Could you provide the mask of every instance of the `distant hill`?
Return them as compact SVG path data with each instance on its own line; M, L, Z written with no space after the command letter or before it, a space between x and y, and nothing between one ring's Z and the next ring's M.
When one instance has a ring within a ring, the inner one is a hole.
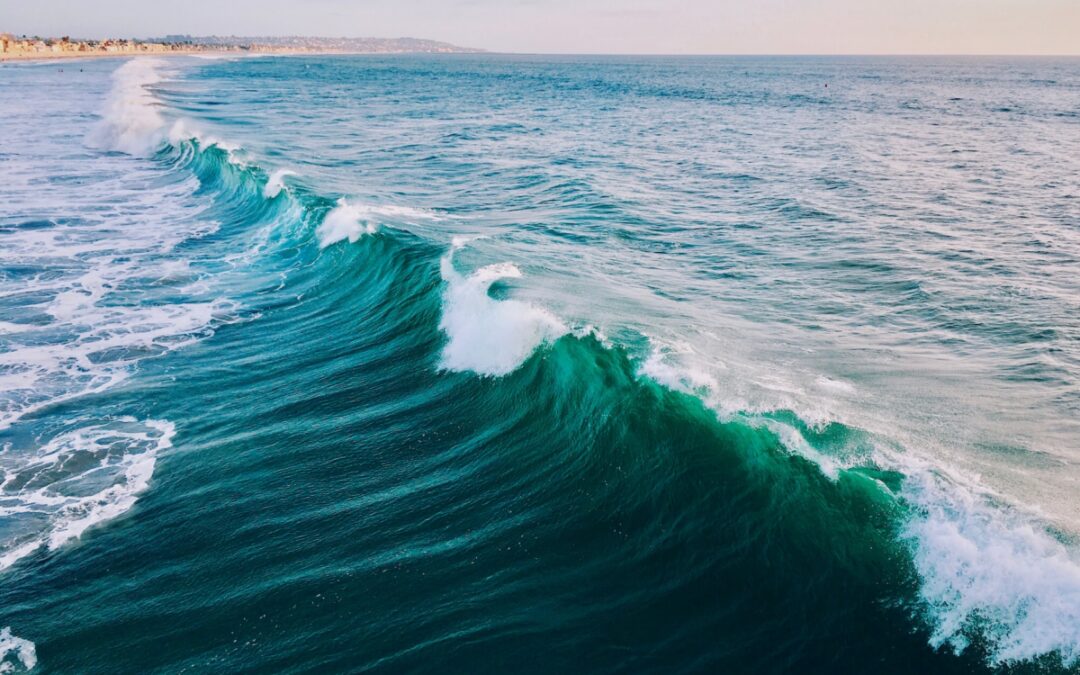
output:
M189 44L194 46L217 47L232 49L303 51L332 51L366 53L478 53L485 50L462 47L439 41L406 37L402 38L341 38L290 36L268 37L210 36L169 35L159 38L152 38L147 41L154 42Z

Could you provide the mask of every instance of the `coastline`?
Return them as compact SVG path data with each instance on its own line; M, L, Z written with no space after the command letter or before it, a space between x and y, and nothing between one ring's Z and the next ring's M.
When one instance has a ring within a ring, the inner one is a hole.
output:
M320 50L271 49L245 50L222 50L188 49L186 50L151 51L99 52L65 52L4 54L0 56L0 63L13 62L44 62L98 58L162 57L183 56L234 57L267 56L307 56L352 55L402 54L426 52L379 52Z
M7 53L0 55L0 63L9 62L22 62L72 60L94 58L115 58L144 56L159 57L200 55L225 56L239 53L234 51L213 51L192 49L192 50L151 51L97 52L59 52L37 53Z
M237 58L274 55L285 56L373 55L438 53L445 54L474 53L461 51L447 52L429 52L421 50L364 50L273 47L261 46L247 49L208 49L204 47L152 50L154 49L111 51L98 50L92 51L80 51L32 52L28 51L10 52L0 52L0 63L15 62L45 62L94 58L157 57L182 56L232 57Z

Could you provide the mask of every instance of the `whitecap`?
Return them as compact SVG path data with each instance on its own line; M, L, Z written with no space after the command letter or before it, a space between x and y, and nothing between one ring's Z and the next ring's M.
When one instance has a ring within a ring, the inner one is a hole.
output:
M263 190L263 194L266 199L272 199L278 196L285 187L284 178L287 176L296 176L297 172L287 169L278 169L270 175Z
M553 341L569 331L566 325L549 311L518 300L495 300L489 296L490 285L501 279L522 277L520 270L510 263L488 265L467 276L457 272L453 265L453 253L462 243L455 241L455 245L442 261L441 271L445 286L440 327L448 338L442 353L442 366L449 370L474 372L484 375L501 376L516 370L543 343Z
M708 399L718 388L717 380L704 369L687 365L679 361L679 355L693 352L687 343L676 343L667 346L651 340L652 350L640 368L639 373L672 390L698 394Z
M430 210L394 205L377 205L361 203L351 203L344 198L340 198L335 208L327 213L317 230L321 248L325 248L335 243L346 240L353 244L363 236L377 231L380 223L414 223L423 220L438 220L439 216Z
M243 167L245 163L236 155L243 149L239 144L228 141L207 133L200 129L193 127L190 121L181 118L174 121L167 135L170 145L177 146L189 141L194 141L198 146L199 151L201 152L213 147L223 151L226 155L226 159L232 164Z
M1034 518L1002 504L989 495L959 483L928 466L920 468L908 463L902 496L916 511L904 528L903 538L912 545L914 563L921 578L919 593L926 619L932 627L931 644L935 647L949 646L958 653L966 649L975 634L987 642L994 665L1029 660L1048 654L1058 654L1067 667L1080 662L1080 564L1068 548L1049 534Z

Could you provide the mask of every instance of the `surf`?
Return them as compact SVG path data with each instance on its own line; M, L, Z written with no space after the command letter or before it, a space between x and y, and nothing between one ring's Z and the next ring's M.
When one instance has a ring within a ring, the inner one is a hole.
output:
M836 372L798 372L800 353L748 370L737 351L707 350L694 314L712 306L693 294L670 271L659 262L674 251L706 248L694 223L636 231L636 215L605 203L605 190L645 209L611 180L522 178L518 202L504 204L463 181L461 166L430 169L432 150L404 145L403 175L432 175L463 194L461 212L451 214L423 184L379 194L371 173L338 175L280 154L270 163L195 117L164 105L168 80L154 64L130 62L113 76L113 94L88 142L116 160L163 170L153 177L185 215L154 230L121 230L137 244L121 252L58 236L60 221L11 229L29 264L48 264L28 254L47 241L55 254L93 262L78 275L43 287L33 315L4 317L3 337L16 345L38 320L71 331L71 339L45 348L27 343L3 364L5 392L42 392L41 382L59 383L55 396L15 401L7 435L85 396L148 396L139 416L82 417L4 442L5 523L27 522L1 563L19 574L37 564L45 575L88 561L91 528L113 520L137 533L145 522L159 524L211 493L254 519L235 528L245 547L219 550L264 575L231 598L242 607L251 598L383 570L416 570L418 578L482 567L486 578L510 579L471 596L503 631L521 618L498 603L499 594L558 598L592 625L661 606L685 620L660 651L704 644L719 625L734 633L747 607L763 608L762 635L783 634L812 651L832 625L856 633L843 614L796 626L785 609L841 607L864 623L869 616L894 631L883 639L912 662L948 651L956 667L1046 663L1074 668L1080 654L1080 569L1070 542L1032 511L884 425L862 426L851 402L874 397L874 388ZM287 549L308 567L277 577L276 556ZM591 254L593 245L631 252L621 268ZM168 400L170 386L193 388L199 403ZM151 293L154 303L131 303L130 287L144 283ZM55 469L93 464L95 470L55 478ZM408 655L387 648L386 663L410 664ZM641 317L604 312L615 306L641 308ZM120 545L111 555L132 565L137 556ZM560 590L585 586L596 595L563 597ZM259 509L283 509L264 530ZM633 304L642 287L665 299ZM438 142L467 147L479 132ZM731 282L748 273L717 262ZM604 218L631 223L623 230L595 224ZM157 528L147 539L168 542L167 528ZM161 499L143 514L133 507L156 496ZM638 585L619 576L628 569L643 575ZM496 165L484 180L508 179ZM173 454L186 441L200 452ZM903 283L903 293L919 294L919 284ZM746 373L771 385L749 387ZM772 653L749 635L754 652ZM454 580L438 577L452 598ZM548 585L541 570L566 583ZM168 461L173 473L155 480Z

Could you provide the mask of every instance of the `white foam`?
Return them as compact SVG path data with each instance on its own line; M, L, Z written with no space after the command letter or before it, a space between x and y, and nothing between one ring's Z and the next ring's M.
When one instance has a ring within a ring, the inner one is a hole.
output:
M393 205L378 205L359 203L352 203L341 197L334 209L327 213L317 230L321 248L325 248L335 243L346 240L353 244L363 236L377 231L380 223L414 223L424 220L438 220L440 216L429 210Z
M0 431L11 428L0 451L0 570L43 547L56 547L82 535L88 528L127 512L151 477L157 452L168 445L172 432L156 423L94 418L97 406L80 406L83 416L73 420L75 407L26 419L57 404L107 389L125 381L141 362L186 346L213 333L218 325L236 319L237 305L214 290L222 261L196 266L198 249L179 246L217 230L218 224L205 219L206 201L198 197L199 180L156 163L110 154L71 153L71 142L99 135L109 149L134 150L141 132L157 128L158 107L147 90L159 75L152 61L134 60L114 71L105 118L93 130L75 82L62 86L42 72L42 86L28 86L27 101L0 101L1 116L12 132L0 136L0 202L4 207L0 266L36 272L0 278L0 302L5 308L0 350ZM51 122L46 130L31 110L49 108Z
M264 187L263 194L266 199L272 199L278 196L285 187L284 178L287 176L296 176L297 172L287 169L278 169L270 175L266 184Z
M442 259L441 272L446 285L443 295L443 312L440 325L448 339L442 354L442 366L450 370L475 372L479 374L497 376L508 374L519 367L543 343L553 341L568 332L567 326L553 314L542 308L517 300L495 300L487 293L496 280L521 277L521 271L513 264L503 263L486 266L465 277L453 267L453 253L463 242L455 241L455 247Z
M912 545L914 561L922 581L919 593L932 631L931 644L936 647L947 645L959 653L967 647L976 633L988 642L993 663L998 664L1028 660L1056 652L1068 667L1080 662L1080 564L1071 550L1055 539L1030 516L1013 510L985 493L959 483L926 466L916 466L907 464L903 495L917 512L905 526L904 537Z
M909 546L921 581L919 592L923 615L931 628L931 646L963 651L976 635L988 645L992 663L998 665L1035 659L1048 654L1057 654L1070 667L1080 663L1080 562L1077 552L1051 535L1036 514L1023 513L983 487L978 478L946 473L941 464L891 447L868 448L862 458L905 475L900 497L913 511L903 529L901 540ZM819 407L809 413L797 403L825 395L848 397L858 393L854 384L823 376L811 380L815 393L809 394L794 385L785 389L783 381L770 382L769 392L787 392L791 401L776 405L783 397L752 402L731 394L713 374L723 369L706 363L687 343L654 341L652 351L639 370L640 374L674 390L698 396L724 420L735 419L771 430L787 450L814 461L825 475L835 480L852 461L822 454L808 441L801 430L767 415L782 408L797 409L802 419L809 418L822 425L834 417Z
M89 136L90 143L96 147L141 156L152 154L165 139L162 132L165 122L159 111L160 103L147 88L161 81L157 68L163 64L159 59L137 58L126 62L113 73L113 84L102 113L102 119Z
M856 389L854 385L849 382L842 380L825 376L819 376L815 382L815 385L822 390L833 394L852 395L856 393Z
M191 122L182 118L174 121L166 136L170 144L177 146L187 141L195 141L198 145L199 151L203 152L210 148L215 147L225 152L229 162L238 166L244 166L244 162L236 154L243 148L238 144L227 141L192 126Z
M1024 514L984 488L977 478L944 472L940 464L889 447L868 448L869 460L905 475L901 496L913 511L902 532L902 541L910 546L921 583L919 592L924 616L932 629L931 646L964 651L976 634L988 643L993 664L1031 660L1047 654L1058 654L1068 667L1080 662L1080 562L1075 551L1053 537L1034 514ZM796 427L766 416L768 409L751 406L744 400L730 397L690 346L685 343L663 344L654 340L653 349L639 370L640 374L674 390L698 396L724 420L735 419L771 430L787 450L814 461L825 475L835 480L850 462L820 453ZM849 396L857 392L853 384L821 376L815 382L817 389Z
M101 267L94 267L58 292L44 308L55 320L46 330L57 337L49 341L36 340L34 332L26 332L26 340L10 341L6 350L0 354L0 429L6 428L22 417L45 406L86 394L102 391L126 379L132 366L143 358L183 347L211 333L213 324L228 319L236 305L225 300L153 305L113 305L101 302L112 287L126 277L133 277L137 272L116 264L108 273Z
M698 394L708 399L718 389L717 380L705 370L679 362L678 356L688 354L692 351L687 343L674 343L669 346L654 342L649 356L640 368L640 373L673 390Z
M113 519L131 509L140 493L148 487L158 454L171 445L175 430L170 422L153 420L140 422L128 416L108 422L81 427L56 436L27 458L9 448L0 459L6 475L0 487L0 515L16 533L15 540L3 543L3 552L0 556L0 569L4 569L43 546L55 550L70 540L79 538L90 527Z
M638 370L639 376L644 376L670 389L695 396L713 410L722 422L737 420L745 424L770 430L775 435L786 450L812 460L830 479L837 479L844 463L819 451L808 441L800 430L768 416L776 408L756 408L744 400L726 396L719 382L711 372L723 369L723 364L716 363L706 366L690 344L685 342L664 343L657 340L650 340L651 352Z
M36 647L33 642L16 636L12 634L10 627L5 627L0 632L0 673L10 673L15 671L16 666L15 661L21 664L23 670L28 671L33 669L37 663Z
M218 225L198 219L200 207L187 199L198 186L195 178L149 190L146 184L157 176L155 168L121 159L100 158L102 163L124 164L111 174L69 186L59 201L52 193L42 200L35 191L4 193L15 212L46 215L65 221L48 227L16 229L5 234L0 264L43 270L38 277L0 286L0 295L33 319L32 323L12 325L6 329L4 350L0 351L0 430L47 405L102 390L122 381L139 360L176 349L213 332L214 325L229 319L235 303L211 295L208 290L187 291L162 278L161 270L188 269L187 282L200 279L184 259L172 254L178 243L212 232ZM24 172L38 177L57 170L54 162L24 165Z

